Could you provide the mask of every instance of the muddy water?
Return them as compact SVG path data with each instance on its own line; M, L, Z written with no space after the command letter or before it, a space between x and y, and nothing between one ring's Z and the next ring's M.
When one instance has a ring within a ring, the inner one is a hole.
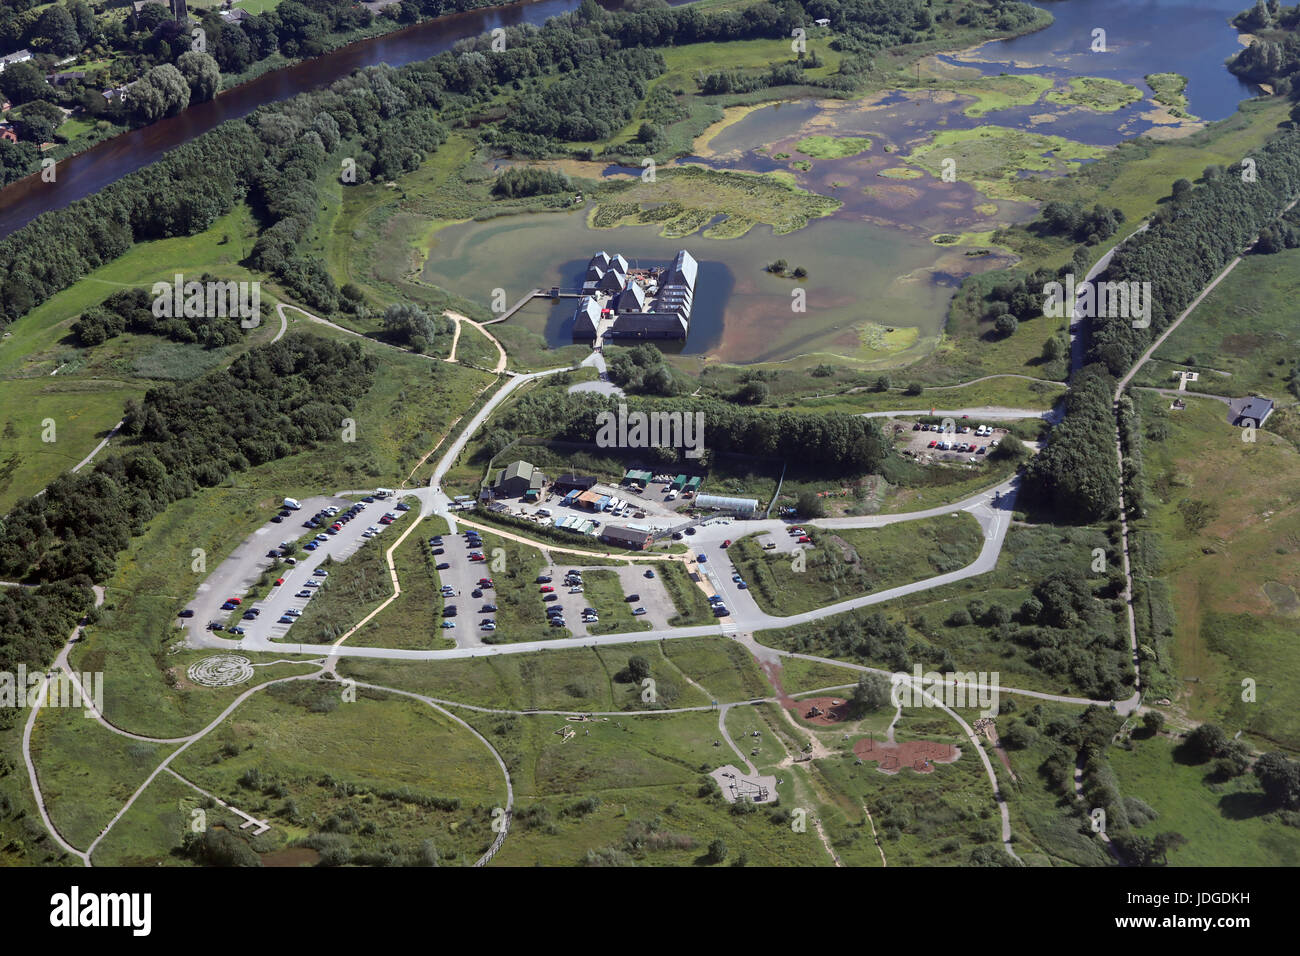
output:
M925 353L938 335L953 279L933 273L945 256L960 260L921 237L851 218L825 220L787 236L775 236L768 227L757 227L741 239L663 238L654 226L591 229L581 211L505 219L447 227L437 234L422 278L488 304L495 288L504 288L510 303L532 287L575 286L590 255L602 248L644 265L668 262L679 248L687 248L702 264L691 332L684 350L688 354L708 353L727 361L758 362L827 349L868 361L887 361ZM557 309L534 307L518 318L556 346L571 344L571 314L577 300L565 299ZM877 348L865 348L856 327L867 323L918 330L900 343L876 342ZM799 283L765 273L763 266L779 258L810 271L806 281ZM794 312L792 290L804 289L807 310Z

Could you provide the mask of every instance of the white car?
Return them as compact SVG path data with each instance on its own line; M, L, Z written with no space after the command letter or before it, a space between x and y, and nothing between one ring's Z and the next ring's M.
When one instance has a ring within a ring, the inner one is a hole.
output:
M573 585L569 590L569 594L575 594L584 593L584 589L582 585Z

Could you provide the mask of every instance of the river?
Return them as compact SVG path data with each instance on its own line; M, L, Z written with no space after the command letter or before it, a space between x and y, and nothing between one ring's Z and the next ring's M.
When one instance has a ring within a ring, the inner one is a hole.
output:
M577 8L579 0L526 0L520 3L450 15L350 45L330 53L264 75L225 92L210 101L194 105L176 115L120 135L58 163L55 183L46 183L37 173L0 190L0 238L7 236L41 214L64 207L159 159L164 153L226 122L248 115L262 105L284 100L306 91L324 87L358 69L382 63L397 66L425 59L450 49L458 41L502 27L528 23L539 24L549 18Z

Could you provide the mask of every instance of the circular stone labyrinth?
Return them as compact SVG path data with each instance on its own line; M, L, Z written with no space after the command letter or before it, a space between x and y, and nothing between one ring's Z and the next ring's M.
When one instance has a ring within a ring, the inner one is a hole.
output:
M254 674L250 659L236 655L215 655L197 661L189 667L187 672L189 679L195 683L213 687L234 686L248 681Z

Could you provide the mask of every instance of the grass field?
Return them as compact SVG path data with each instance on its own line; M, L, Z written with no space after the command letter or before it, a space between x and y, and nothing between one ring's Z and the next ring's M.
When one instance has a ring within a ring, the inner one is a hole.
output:
M1263 816L1266 809L1258 783L1251 773L1224 784L1207 781L1208 765L1194 766L1179 762L1172 740L1162 736L1136 741L1132 750L1112 747L1107 754L1125 796L1137 796L1159 812L1159 818L1139 830L1146 835L1172 830L1184 835L1188 844L1171 852L1168 862L1175 866L1266 866L1289 867L1300 865L1300 830Z
M382 534L363 543L351 557L340 562L328 557L321 566L329 572L306 605L297 621L280 640L296 643L328 644L338 639L394 593L385 558L386 553L409 525L410 519L389 526ZM362 644L369 643L362 631L353 636ZM413 533L404 544L418 541ZM367 628L378 628L377 618ZM357 520L365 520L364 512Z
M47 707L41 710L33 734L32 749L44 800L57 828L74 847L85 850L151 772L178 745L165 745L133 740L110 732L88 717L81 708Z
M731 545L731 558L762 609L769 613L790 615L958 569L975 560L983 540L976 519L962 512L957 519L949 516L899 523L875 529L812 530L813 546L802 554L807 570L791 568L797 558L762 551L756 540L748 537Z
M467 731L420 702L358 689L355 701L344 700L344 687L316 681L290 683L263 691L249 700L235 717L189 749L175 761L178 773L246 812L271 818L278 838L272 846L311 837L319 849L376 854L394 846L417 852L425 841L433 841L440 858L455 865L468 865L492 842L491 809L504 803L506 784L491 753Z
M1199 380L1187 385L1190 390L1232 396L1263 394L1282 404L1294 403L1298 397L1288 391L1288 380L1299 373L1300 329L1295 320L1294 304L1300 296L1300 248L1269 255L1250 255L1197 307L1196 311L1173 332L1139 374L1142 384L1164 387L1178 387L1170 376L1182 369L1198 370Z
M556 710L576 712L658 709L683 706L707 706L711 700L686 680L700 672L720 671L734 662L721 641L699 651L682 665L676 659L678 641L654 642L576 649L553 649L541 654L502 655L450 661L428 662L349 659L340 662L340 675L361 681L413 691L440 699L483 707ZM652 703L641 700L641 688L621 674L631 656L644 657L657 684L657 700Z
M1300 747L1300 710L1294 690L1300 680L1300 656L1293 641L1300 619L1296 594L1300 589L1300 455L1294 445L1264 431L1255 443L1242 442L1240 431L1227 423L1222 403L1189 398L1186 409L1174 413L1165 398L1139 392L1146 434L1166 434L1162 440L1148 439L1143 447L1150 513L1138 526L1158 534L1164 561L1159 570L1172 589L1175 620L1174 654L1180 690L1174 705L1196 720L1217 720L1236 731L1292 749ZM1244 703L1241 683L1246 677L1258 681L1258 701ZM1199 501L1209 510L1190 510Z

